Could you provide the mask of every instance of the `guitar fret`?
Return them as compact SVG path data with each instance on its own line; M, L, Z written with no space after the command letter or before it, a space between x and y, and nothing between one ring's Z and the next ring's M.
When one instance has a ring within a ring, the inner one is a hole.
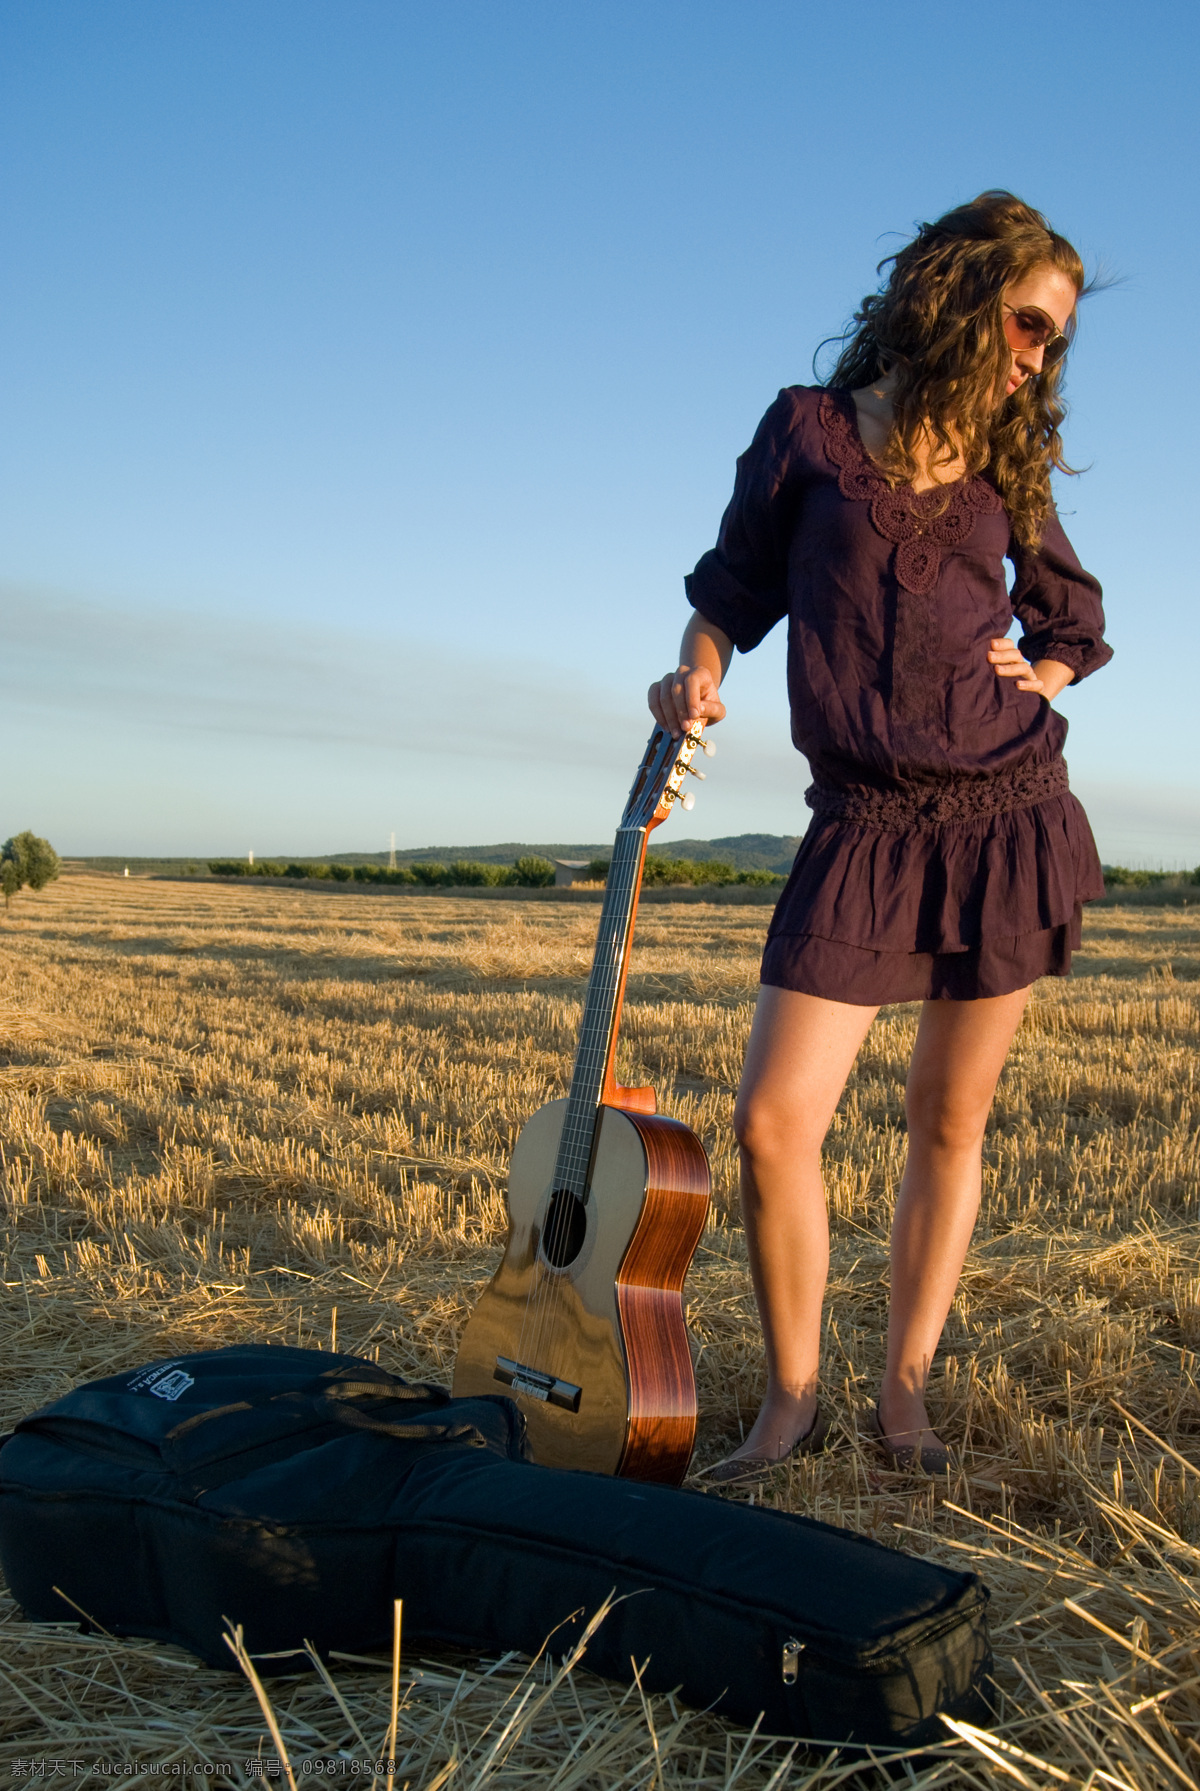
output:
M574 1065L555 1172L555 1185L584 1195L616 1013L617 998L630 935L646 829L642 827L623 827L618 833L609 872L596 947L585 998L583 1021Z

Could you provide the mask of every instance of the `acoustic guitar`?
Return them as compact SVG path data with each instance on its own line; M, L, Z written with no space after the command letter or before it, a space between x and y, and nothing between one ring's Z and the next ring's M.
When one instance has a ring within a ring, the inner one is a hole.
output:
M455 1396L506 1392L524 1412L533 1459L541 1464L678 1484L687 1471L696 1430L696 1392L681 1290L707 1216L711 1180L704 1148L689 1127L657 1114L653 1088L620 1088L614 1078L615 1051L648 836L676 806L693 806L682 788L698 749L712 753L699 721L677 742L662 728L652 734L616 835L568 1097L544 1105L524 1126L513 1152L508 1185L509 1236L503 1260L465 1328L452 1384Z

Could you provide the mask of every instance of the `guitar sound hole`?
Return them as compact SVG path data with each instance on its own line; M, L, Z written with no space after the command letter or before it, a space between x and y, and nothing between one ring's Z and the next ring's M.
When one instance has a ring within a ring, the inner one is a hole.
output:
M579 1254L585 1240L587 1220L586 1209L582 1201L571 1190L559 1189L552 1194L547 1211L541 1242L541 1251L553 1267L560 1269L569 1265Z

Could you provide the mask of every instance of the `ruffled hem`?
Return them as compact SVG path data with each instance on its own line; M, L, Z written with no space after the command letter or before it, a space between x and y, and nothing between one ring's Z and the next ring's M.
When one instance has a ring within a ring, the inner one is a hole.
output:
M1031 986L1041 975L1067 976L1070 972L1072 951L1080 944L1081 914L1078 908L1070 921L1062 926L1002 939L989 939L966 951L943 953L896 953L868 949L811 935L780 935L768 941L762 962L761 981L765 984L851 1005L871 1007L907 1001L992 999Z
M897 833L832 819L815 818L803 840L789 878L776 907L768 937L810 935L871 950L896 954L964 952L983 942L1042 933L1069 924L1081 905L1105 893L1098 855L1085 812L1076 798L1068 792L1049 800L995 815Z

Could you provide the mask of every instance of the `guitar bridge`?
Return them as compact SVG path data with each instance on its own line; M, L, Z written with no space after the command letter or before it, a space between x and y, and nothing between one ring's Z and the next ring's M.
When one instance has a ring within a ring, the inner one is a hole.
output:
M503 1356L497 1356L493 1379L529 1396L572 1412L578 1412L582 1393L581 1387Z

